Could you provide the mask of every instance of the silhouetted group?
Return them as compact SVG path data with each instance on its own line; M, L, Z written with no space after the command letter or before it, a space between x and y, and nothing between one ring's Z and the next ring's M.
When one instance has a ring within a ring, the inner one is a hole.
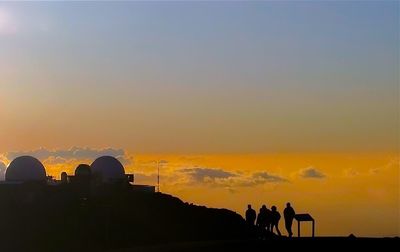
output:
M255 211L249 203L246 213L246 224L252 227L256 225L260 232L259 232L261 237L264 238L269 234L273 234L275 229L278 236L281 236L281 233L279 229L279 221L281 217L280 213L278 211L276 206L272 206L269 210L266 205L262 205L257 216L256 211ZM293 237L292 226L293 220L295 216L295 212L290 203L287 203L283 213L284 213L285 225L289 237Z

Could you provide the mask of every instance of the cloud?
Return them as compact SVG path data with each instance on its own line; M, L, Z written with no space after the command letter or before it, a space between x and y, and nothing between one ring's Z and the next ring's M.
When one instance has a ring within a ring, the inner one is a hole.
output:
M390 159L388 163L384 165L379 167L375 167L370 169L369 172L370 175L374 175L379 173L385 171L393 169L397 169L396 170L400 168L400 159L399 157L395 157L391 159Z
M287 182L288 180L282 177L275 175L270 174L266 172L257 172L252 175L252 176L256 181L265 182Z
M190 177L186 180L182 179L181 181L190 185L194 183L207 185L213 187L221 187L229 189L232 189L236 187L249 187L256 186L268 183L277 183L288 182L288 180L280 176L268 173L269 172L262 172L258 171L253 173L247 174L236 172L226 171L222 169L216 168L203 168L205 167L198 168L189 168L180 170L180 171Z
M147 174L139 172L135 172L134 175L134 180L136 184L148 184L155 185L157 181L157 174L153 173L151 174Z
M61 163L64 161L73 159L78 160L86 160L88 159L93 160L98 157L106 155L115 157L125 165L130 164L130 159L126 154L125 150L121 149L107 148L100 149L96 149L88 147L73 147L69 149L58 149L52 150L44 148L40 148L36 150L28 151L21 151L9 152L5 153L5 157L9 160L13 160L15 158L19 156L27 155L35 157L43 161L45 160L49 160L49 162Z
M6 166L3 162L0 161L0 181L4 181L5 180L5 176Z
M313 167L310 167L303 169L299 171L299 173L300 177L305 178L310 178L321 179L326 177L326 175L320 171Z
M264 171L262 172L256 172L252 173L249 175L243 175L233 183L233 185L243 187L249 187L261 185L268 183L275 183L273 184L279 183L290 182L286 178L273 174Z
M183 169L180 171L187 174L196 182L201 182L218 179L224 179L238 176L237 174L225 171L221 169L205 168L186 168L188 169Z
M347 168L349 169L345 169L344 172L345 177L354 177L360 175L360 172L359 172L353 168Z
M71 159L66 159L59 156L55 157L53 156L51 156L44 160L45 163L51 165L63 164L67 162L69 162L67 161Z
M376 166L362 172L352 168L344 169L343 172L344 176L349 178L359 176L373 176L392 170L398 170L400 167L400 161L399 157L396 157L392 158L386 163L380 166Z

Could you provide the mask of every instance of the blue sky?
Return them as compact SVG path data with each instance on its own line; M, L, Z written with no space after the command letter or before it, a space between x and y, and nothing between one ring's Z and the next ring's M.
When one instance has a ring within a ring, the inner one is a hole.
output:
M399 1L393 1L176 2L0 2L0 179L6 165L17 155L32 155L38 157L46 166L48 174L57 176L66 169L71 175L78 163L92 162L95 156L107 154L122 157L128 173L134 172L138 183L155 184L157 174L154 160L166 160L161 176L162 190L194 203L219 208L229 208L239 212L249 203L257 207L263 204L283 206L289 198L298 212L310 212L318 221L319 235L393 236L399 233L399 109Z
M0 3L0 62L2 78L0 88L6 109L5 113L17 123L40 124L37 118L50 114L61 114L64 119L57 119L51 129L57 132L63 131L61 126L76 118L84 118L82 128L90 134L89 123L103 123L103 113L114 114L101 133L115 131L122 122L126 125L115 144L126 147L130 141L145 141L138 136L130 138L132 129L139 135L151 135L148 130L156 131L157 138L170 143L169 132L182 132L182 138L210 135L228 143L233 136L245 142L245 149L266 150L274 147L265 145L263 138L275 138L273 144L285 142L279 149L295 149L299 147L294 142L303 142L315 137L315 131L322 140L314 145L314 149L351 145L353 149L363 148L372 136L373 149L392 149L396 147L396 129L399 125L396 115L398 111L399 49L399 3L395 1L375 2L353 2L110 2ZM241 147L232 142L215 148L222 151L229 150L241 151ZM160 148L178 150L186 148L188 144L183 140L179 146ZM31 110L32 118L18 118L20 113ZM161 121L165 125L162 129L153 126ZM339 136L338 141L329 138L333 135ZM344 140L351 136L352 144ZM54 136L61 144L64 139ZM150 141L152 145L157 144L155 139Z

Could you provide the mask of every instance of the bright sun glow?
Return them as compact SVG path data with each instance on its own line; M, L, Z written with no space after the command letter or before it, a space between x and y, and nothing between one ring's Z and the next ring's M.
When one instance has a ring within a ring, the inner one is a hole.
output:
M16 32L16 28L15 23L12 16L9 11L6 10L0 7L0 35L3 34L11 34Z

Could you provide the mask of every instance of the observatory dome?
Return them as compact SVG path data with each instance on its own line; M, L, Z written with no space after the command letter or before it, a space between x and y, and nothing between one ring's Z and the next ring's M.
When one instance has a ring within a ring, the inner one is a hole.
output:
M79 176L90 177L91 173L91 167L89 165L85 164L79 164L75 170L75 176Z
M102 181L104 182L108 182L119 181L125 179L126 179L125 171L123 165L115 158L111 156L104 156L97 158L91 165L91 169L93 174L98 176L101 177Z
M33 157L29 156L21 156L16 158L11 162L6 171L5 176L5 181L16 181L20 182L35 181L46 181L46 172L44 167L42 163L37 159Z

